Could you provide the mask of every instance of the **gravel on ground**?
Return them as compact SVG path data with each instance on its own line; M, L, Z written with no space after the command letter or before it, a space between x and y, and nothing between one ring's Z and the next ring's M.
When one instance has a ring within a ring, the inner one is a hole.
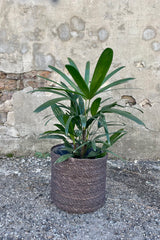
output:
M123 162L120 160L108 160L107 175L106 184L107 182L106 202L105 206L93 213L81 214L70 214L56 208L50 199L50 171L51 163L50 158L26 157L15 157L9 158L2 156L0 159L0 240L45 240L49 239L56 240L160 240L160 160L154 161L145 161Z

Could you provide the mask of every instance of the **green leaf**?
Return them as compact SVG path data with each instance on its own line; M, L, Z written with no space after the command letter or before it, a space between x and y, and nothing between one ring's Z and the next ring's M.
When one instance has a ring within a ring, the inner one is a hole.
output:
M77 95L75 95L71 94L70 106L70 110L71 114L75 116L75 115L79 115L79 106L77 102Z
M44 79L53 83L61 87L61 86L62 85L57 82L48 78L42 77L44 76L37 75L38 77ZM54 86L53 85L53 87L54 87Z
M103 115L101 115L99 119L99 121L103 127L105 131L107 140L108 142L109 145L110 143L110 138L108 128L107 123L105 119L105 116Z
M72 93L78 95L82 95L80 96L85 97L83 93L78 89L77 91L71 90L67 87L65 88L57 88L55 87L53 88L56 94L63 95L61 93L62 92L64 92L68 94L68 93ZM68 99L70 98L65 95L67 98ZM33 91L35 90L31 91L31 92L35 92ZM58 93L60 92L60 94ZM36 93L36 90L35 91Z
M117 106L117 102L113 102L113 103L106 105L101 108L100 112L104 112L102 113L108 112L108 109L110 109L116 106Z
M61 84L65 90L64 89L65 92L69 97L71 99L76 97L76 99L79 94L80 96L83 95L81 91L77 88L77 91L74 91L70 90L70 89L65 83L61 82Z
M45 122L44 126L45 125L46 127L48 123L52 120L53 120L53 117L49 119Z
M116 69L106 76L103 82L103 84L116 73L125 67L126 66L122 66Z
M125 159L124 159L115 153L107 149L107 152L110 153L116 157L123 161L125 161Z
M133 121L140 125L146 126L145 125L139 118L138 118L129 112L124 111L117 109L109 109L104 112L113 113L120 115Z
M97 135L94 139L94 141L98 142L96 141L101 138L106 136L106 134L101 134Z
M85 73L85 81L88 87L89 83L90 71L90 63L89 60L86 64Z
M90 151L88 155L87 154L87 158L99 158L97 157L98 153L94 151Z
M66 65L66 67L69 72L76 83L81 91L82 91L86 98L89 98L89 91L88 87L86 83L77 69L76 70L73 66L69 65Z
M32 93L37 92L46 92L53 93L66 97L66 95L60 91L64 91L64 89L60 89L57 91L58 90L54 90L54 87L50 88L52 87L43 87L36 89L32 91Z
M92 116L96 115L97 112L101 102L101 98L98 98L94 100L91 106L91 112Z
M82 131L82 124L79 116L81 115L77 116L74 118L74 120L76 125L79 131Z
M84 100L83 99L80 95L78 99L79 103L78 105L79 109L79 113L81 114L84 114L85 112Z
M79 117L81 121L81 123L82 129L86 128L86 119L85 115L80 115Z
M65 148L63 148L71 153L73 150L73 144L67 141L64 143Z
M92 140L91 143L92 148L95 152L96 150L96 145L95 141Z
M43 133L39 135L48 135L56 132L53 130L48 130L50 131L46 131Z
M94 117L90 117L87 121L86 126L86 130L93 122L93 121L97 120L96 119L95 115ZM97 117L98 117L98 116L97 115Z
M73 156L72 154L65 154L61 156L55 161L55 163L54 164L63 162L70 158L70 157L74 157Z
M68 76L58 69L54 67L49 65L48 67L55 71L56 72L66 81L67 81L68 84L77 91L78 90L76 85L72 82Z
M90 142L91 141L87 141L85 142L80 145L75 149L74 149L73 153L75 153L84 146L89 144Z
M69 116L69 117L65 125L65 135L67 136L69 131L69 127L71 122L74 117L75 116Z
M101 112L99 112L99 113L91 117L87 120L86 128L88 128L93 122L94 121L98 118L100 117Z
M78 67L76 65L72 59L70 58L68 58L68 60L71 66L72 66L79 71Z
M51 107L52 110L55 116L62 125L64 125L64 121L63 118L64 112L62 110L57 104L53 104Z
M119 129L119 130L112 134L110 138L111 144L112 145L116 142L122 137L127 134L126 130L125 132L124 129Z
M111 99L113 99L113 97L110 97L105 99L100 103L103 103Z
M44 125L46 126L50 120L51 121L54 118L50 116L53 116L50 114L45 116L43 119L44 120L48 118L49 118L45 123ZM50 118L49 118L50 117Z
M107 122L107 125L110 126L124 126L122 127L126 126L126 124L122 122L118 122L111 121Z
M65 127L64 129L63 125L59 124L54 124L55 126L65 133Z
M40 139L47 139L45 138L50 139L60 139L64 141L66 140L64 136L58 135L53 135L49 134L47 135L48 134L45 135L40 137Z
M50 107L56 103L64 100L68 100L67 99L66 97L62 97L58 98L55 98L48 101L44 103L34 110L35 113L38 113L49 107Z
M122 79L115 81L112 83L111 83L104 87L99 90L96 94L96 95L107 90L108 89L115 86L125 83L131 80L134 80L136 78L125 78L127 79Z
M98 120L97 126L99 130L99 128L102 128L102 125L100 121Z
M93 98L96 92L101 86L108 71L112 62L113 54L113 50L110 48L106 48L102 53L98 61L92 78L90 86L90 99Z
M106 152L102 152L101 149L97 149L99 150L89 152L89 155L88 153L87 158L101 158L105 156L106 154Z

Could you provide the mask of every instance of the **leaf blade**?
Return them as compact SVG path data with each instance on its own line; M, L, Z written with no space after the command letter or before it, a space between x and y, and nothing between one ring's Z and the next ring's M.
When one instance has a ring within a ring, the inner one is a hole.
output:
M134 80L136 78L124 78L126 79L121 79L109 84L106 86L100 89L96 94L96 95L107 90L108 89L115 86L125 83L131 80Z
M89 83L90 71L90 63L89 60L86 64L85 73L85 81L88 87Z
M68 60L71 66L72 66L78 70L79 71L77 66L74 61L70 58L68 58Z
M102 53L99 59L95 68L93 76L91 81L90 88L90 99L93 98L93 97L96 92L100 87L101 86L108 71L112 62L113 54L113 50L110 48L106 48Z
M101 98L98 98L94 100L91 106L91 112L92 116L96 115L97 112L101 102Z
M58 69L54 67L49 65L48 67L55 71L56 72L66 81L67 81L68 84L77 91L77 87L71 80L68 76Z
M129 112L120 110L119 109L115 109L111 108L113 109L109 109L107 110L106 108L105 112L112 113L114 113L120 115L133 121L140 125L144 126L145 128L145 124L138 118Z
M55 163L54 164L63 162L67 160L68 159L74 155L70 154L65 154L61 156L55 161Z
M38 113L44 110L49 107L50 107L56 103L64 100L68 100L67 99L66 97L59 97L61 98L57 98L49 100L46 102L42 104L33 111L36 113Z
M122 66L118 68L113 71L106 76L103 82L103 84L110 78L115 74L125 67L126 66Z
M66 67L73 79L76 83L81 91L82 91L86 98L90 97L89 96L89 89L86 83L77 69L76 70L73 66L69 65L64 66Z

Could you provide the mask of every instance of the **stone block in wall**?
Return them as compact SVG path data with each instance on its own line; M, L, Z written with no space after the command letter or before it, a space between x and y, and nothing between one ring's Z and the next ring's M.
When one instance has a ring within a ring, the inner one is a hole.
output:
M16 90L17 88L17 84L18 80L22 79L21 78L21 74L19 72L18 74L14 73L6 73L1 71L0 74L0 88L1 92L3 90L9 91Z
M2 134L2 136L0 135L0 139L2 137L3 138L3 136L7 136L8 138L8 136L12 138L18 138L19 136L19 134L17 130L12 126L0 126L0 131Z
M0 112L0 124L4 124L7 120L7 113L5 112Z
M14 127L10 127L9 129L8 127L7 135L14 138L18 138L19 137L19 133L18 132Z
M0 72L0 79L2 79L6 78L7 74L5 72L1 71Z
M16 90L17 88L17 81L16 80L2 79L0 81L0 91L4 90L9 91Z
M23 79L36 79L37 77L37 71L29 71L31 72L27 72L23 73L22 78Z
M51 72L49 71L29 71L31 72L27 72L22 75L23 83L23 88L21 90L24 88L29 87L36 88L40 87L47 86L47 81L44 79L37 77L40 76L41 76L45 78L49 78Z
M20 73L16 74L18 73L7 73L6 79L7 77L7 79L16 80L20 80L21 78L21 74Z
M29 71L31 72L27 72L22 74L21 79L37 79L38 77L38 75L43 77L48 78L51 73L50 71Z
M4 95L4 91L9 92L11 91L22 90L26 87L32 86L30 87L34 88L46 86L47 86L47 82L45 79L39 78L38 79L38 75L43 77L45 78L49 78L51 72L49 71L39 71L33 70L35 71L32 71L24 73L6 73L1 71L0 74L0 90L1 92L0 97L0 101L2 102L10 98L4 96L10 94L6 93Z
M25 138L29 137L32 133L35 136L39 135L40 133L48 130L52 128L53 126L53 122L49 122L47 126L44 125L45 123L44 117L52 112L50 108L47 109L43 112L39 114L34 113L33 111L41 104L45 101L49 100L50 98L47 93L42 93L36 92L32 94L27 92L29 92L33 90L33 88L29 87L27 88L26 88L21 91L16 91L13 96L14 113L15 121L15 127L18 131L21 138Z
M24 85L23 80L17 80L17 90L23 90L24 89Z
M5 83L4 90L9 91L16 90L17 88L17 81L16 80L12 80L8 79L8 81L6 78L4 85Z
M0 96L0 103L2 103L6 101L6 100L10 100L11 99L14 92L12 91L3 91Z
M5 81L1 79L0 80L0 91L4 90L5 88Z
M30 80L28 80L24 82L24 86L27 87L37 88L39 83L36 81Z
M0 104L0 112L3 112L4 110L4 104Z
M39 79L41 80L28 80L24 81L24 86L25 88L30 87L34 88L32 89L40 87L48 86L45 80L41 79L43 80Z
M32 71L23 73L22 75L21 73L21 79L36 79L38 75L42 76L47 78L47 76L48 78L51 72L49 71L38 71L34 70Z
M9 112L13 110L13 100L12 99L10 100L6 100L4 104L4 110L5 112Z
M45 78L49 78L51 73L50 71L38 71L38 75L41 76Z
M7 125L14 126L15 122L14 112L12 111L13 112L8 112L7 117L7 123L6 121Z

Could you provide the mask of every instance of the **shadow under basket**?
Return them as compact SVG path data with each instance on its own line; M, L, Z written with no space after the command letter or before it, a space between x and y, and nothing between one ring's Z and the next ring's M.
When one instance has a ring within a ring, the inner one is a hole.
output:
M55 162L59 156L57 149L61 148L63 145L58 145L51 148L51 159L52 163L51 168L51 199L56 206L61 209L70 213L86 213L95 211L101 207L105 204L106 184L106 168L107 156L102 158L92 159L85 159L71 158L61 163L55 163Z

